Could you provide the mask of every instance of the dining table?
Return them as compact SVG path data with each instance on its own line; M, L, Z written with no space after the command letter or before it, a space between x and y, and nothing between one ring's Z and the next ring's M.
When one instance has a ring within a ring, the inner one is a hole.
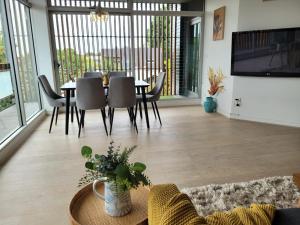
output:
M65 108L65 134L68 135L69 131L69 124L70 104L70 99L74 93L76 89L76 82L70 81L61 86L60 89L65 92L66 101ZM148 111L147 104L146 93L146 89L150 84L142 80L136 80L135 82L135 86L137 90L137 94L140 94L141 92L143 103L143 105L147 128L149 129L150 128L149 123ZM109 88L109 84L107 85L103 85L104 88L107 89Z

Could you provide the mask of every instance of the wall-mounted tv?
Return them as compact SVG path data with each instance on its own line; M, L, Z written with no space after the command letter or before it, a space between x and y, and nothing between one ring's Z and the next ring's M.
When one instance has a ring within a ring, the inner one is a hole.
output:
M262 30L239 32L233 32L232 37L232 47L231 70L231 75L242 76L261 76L284 77L300 77L300 28L287 28L285 29Z

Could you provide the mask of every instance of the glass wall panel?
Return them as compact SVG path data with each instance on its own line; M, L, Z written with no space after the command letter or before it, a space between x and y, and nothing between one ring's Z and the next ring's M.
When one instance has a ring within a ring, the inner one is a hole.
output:
M34 58L34 54L32 42L32 38L30 22L29 13L29 8L20 3L16 0L10 0L9 3L10 5L13 29L13 36L16 49L17 65L18 73L20 82L20 86L22 94L22 98L24 105L25 115L27 121L40 110L40 106L39 93L37 85L37 77Z
M18 110L16 104L16 94L14 89L13 80L13 75L10 62L9 63L10 48L7 43L7 39L4 32L2 21L3 16L1 10L0 23L0 143L10 134L21 126L18 117Z
M125 71L134 74L137 80L144 80L150 83L149 90L155 86L157 75L162 71L166 72L166 77L162 95L167 96L178 95L177 78L179 75L178 67L180 60L180 16L171 16L137 15L131 16L120 13L110 14L107 22L92 22L88 14L72 13L51 12L52 32L54 43L54 57L56 60L56 72L58 84L60 86L69 81L71 77L81 77L85 71ZM133 11L151 11L155 12L164 11L176 12L181 10L180 4L142 3L133 3ZM50 1L49 6L64 6L87 7L94 6L97 1L75 1L64 0L60 1ZM122 8L128 7L121 2L115 1L99 1L102 7L111 9Z

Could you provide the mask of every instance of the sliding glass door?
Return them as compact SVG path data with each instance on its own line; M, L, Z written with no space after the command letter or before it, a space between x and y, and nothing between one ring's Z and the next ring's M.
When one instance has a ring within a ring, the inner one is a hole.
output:
M0 64L0 144L15 131L22 127L26 126L29 120L41 110L40 94L39 93L37 79L37 75L34 52L30 16L30 8L18 0L2 0L0 3Z
M190 30L189 39L189 48L188 63L193 66L188 67L187 86L187 95L191 97L195 96L196 97L200 96L201 94L201 76L202 72L201 63L201 44L202 38L201 40L202 35L201 33L202 31L201 18L196 18L191 21L189 29Z
M16 97L16 93L14 83L14 76L12 68L12 65L10 61L10 48L8 40L8 36L6 35L2 21L3 21L3 15L1 9L0 26L0 142L6 138L10 134L20 127L20 122L18 114L18 107Z

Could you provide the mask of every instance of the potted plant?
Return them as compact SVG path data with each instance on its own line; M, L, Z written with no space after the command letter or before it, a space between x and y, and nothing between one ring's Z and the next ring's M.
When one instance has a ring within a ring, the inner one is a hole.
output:
M135 188L135 189L142 185L146 186L150 184L150 180L144 173L146 166L142 163L138 162L132 163L129 162L129 157L137 146L127 148L125 147L123 151L120 150L120 146L116 147L114 145L111 141L106 155L99 155L97 154L93 155L92 149L87 146L82 146L81 153L86 160L85 165L86 173L79 181L79 186L93 182L93 190L96 196L105 201L105 212L112 216L122 216L128 214L131 210L132 207L130 193L130 189ZM97 193L96 184L103 181L105 186L104 195Z
M210 86L209 90L208 88L209 97L206 97L206 101L204 103L204 107L205 111L209 113L216 112L216 110L217 104L215 99L218 94L224 90L224 86L222 84L224 77L224 76L221 70L219 69L217 73L215 73L214 69L210 67L209 68L208 77Z

